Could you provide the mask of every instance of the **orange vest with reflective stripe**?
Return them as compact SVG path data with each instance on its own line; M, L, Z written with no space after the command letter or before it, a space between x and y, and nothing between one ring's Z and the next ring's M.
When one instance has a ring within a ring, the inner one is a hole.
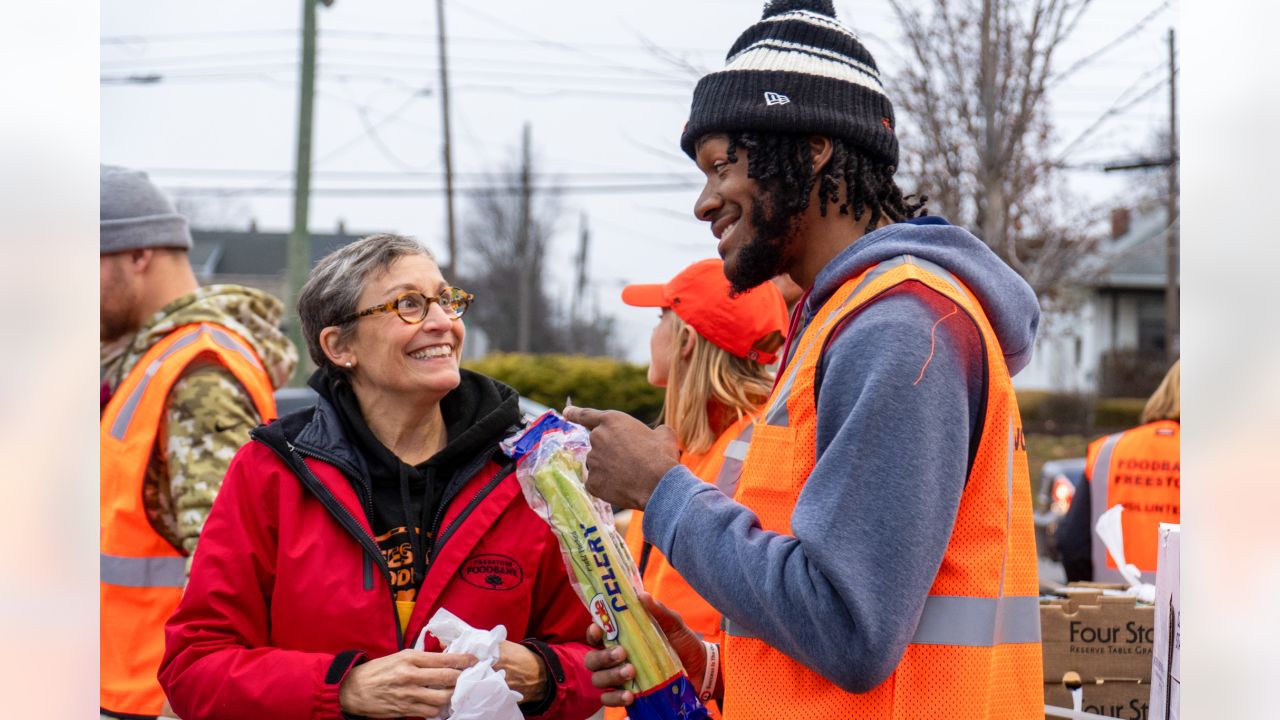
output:
M1180 523L1180 422L1173 420L1160 420L1099 439L1090 445L1086 466L1090 483L1091 531L1100 515L1112 506L1123 504L1125 509L1121 517L1126 562L1138 566L1146 582L1154 582L1158 552L1157 542L1159 523ZM1095 533L1091 532L1094 581L1126 583Z
M643 574L644 589L666 606L677 612L688 626L708 641L720 642L721 615L689 585L656 548L651 548ZM680 462L699 478L716 485L728 496L734 494L756 417L745 415L721 433L713 445L704 453L681 453ZM644 545L642 525L643 513L637 510L632 513L625 538L627 546L639 567ZM626 708L605 708L605 720L621 720L627 716ZM712 702L708 708L712 718L719 718ZM702 678L690 678L691 683L701 683Z
M792 510L816 461L816 375L823 348L833 329L885 292L910 281L939 292L972 318L985 342L987 395L979 445L961 498L952 534L915 633L892 675L868 693L850 693L757 638L725 617L723 716L729 720L749 720L795 716L813 720L962 718L966 720L1043 717L1043 699L1037 567L1026 456L1017 404L1001 348L981 306L967 288L941 267L908 255L884 261L843 285L819 310L799 339L771 397L764 420L755 426L735 498L756 513L764 530L790 535ZM894 547L879 548L886 562L893 562Z
M163 420L169 392L190 363L201 356L211 359L226 367L249 393L263 422L276 416L270 380L258 356L246 341L227 328L209 322L182 326L151 347L120 383L100 419L100 707L123 714L158 715L166 700L156 678L164 648L163 625L178 605L185 579L185 557L150 526L142 498L144 478Z

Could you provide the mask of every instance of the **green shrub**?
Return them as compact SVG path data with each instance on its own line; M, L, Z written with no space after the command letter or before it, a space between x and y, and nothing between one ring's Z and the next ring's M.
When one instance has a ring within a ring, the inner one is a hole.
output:
M1091 395L1031 390L1017 392L1019 407L1024 424L1027 433L1046 433L1052 435L1083 434L1091 437L1137 426L1146 400L1139 398L1113 397L1099 398Z
M645 366L632 364L605 357L589 357L575 355L497 353L465 363L466 367L506 383L528 398L558 409L563 407L566 397L571 397L576 406L621 410L645 422L655 421L660 414L664 390L648 385Z
M1047 391L1035 390L1018 390L1016 392L1020 413L1024 423L1039 422L1043 415L1043 407L1045 400L1051 393Z
M1105 398L1098 400L1095 408L1094 421L1096 426L1102 431L1114 431L1130 428L1139 425L1141 414L1147 400L1140 398Z
M1043 432L1055 434L1065 432L1081 432L1089 426L1093 400L1087 395L1072 393L1058 393L1043 391L1017 391L1019 408L1024 425L1028 432Z

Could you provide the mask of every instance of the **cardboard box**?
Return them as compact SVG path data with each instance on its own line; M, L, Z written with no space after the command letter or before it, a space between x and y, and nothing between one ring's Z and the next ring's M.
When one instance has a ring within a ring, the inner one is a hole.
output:
M1148 720L1149 713L1148 706L1151 687L1148 683L1129 681L1104 681L1085 684L1082 688L1083 702L1082 711L1108 717L1121 718L1128 720ZM1053 684L1045 682L1045 704L1068 709L1073 709L1071 694L1061 683Z
M1067 598L1042 600L1041 609L1044 678L1047 685L1060 685L1066 672L1075 671L1086 684L1101 680L1114 681L1119 680L1151 682L1152 650L1155 632L1155 610L1154 606L1137 604L1133 598L1104 596L1095 591L1080 592L1081 588L1067 588L1074 591Z
M1180 626L1181 614L1180 591L1180 525L1162 523L1159 528L1155 618L1156 624L1152 664L1150 708L1153 720L1175 720L1179 717L1180 673Z

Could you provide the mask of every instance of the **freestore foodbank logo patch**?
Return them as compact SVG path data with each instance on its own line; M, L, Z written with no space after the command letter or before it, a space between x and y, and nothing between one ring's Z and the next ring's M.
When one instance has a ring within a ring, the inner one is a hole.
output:
M499 554L483 554L472 557L459 568L458 575L469 584L484 589L505 591L518 587L524 579L523 569L513 558Z

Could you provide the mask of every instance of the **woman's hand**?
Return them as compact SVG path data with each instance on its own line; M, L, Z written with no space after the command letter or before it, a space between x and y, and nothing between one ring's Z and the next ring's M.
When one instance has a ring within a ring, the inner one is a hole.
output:
M630 705L634 700L634 693L622 688L636 677L635 667L626 662L626 650L620 646L603 648L603 631L593 623L587 629L586 640L589 644L601 648L587 653L584 659L587 669L592 671L592 682L595 687L604 691L601 699L604 706L623 707ZM707 652L702 641L683 621L679 615L657 601L648 592L640 591L638 596L642 604L653 616L675 651L696 692L706 670Z
M371 660L352 669L343 680L339 692L340 707L345 713L372 718L420 717L436 718L450 699L460 671L474 664L477 658L468 654L432 653L409 649L394 654Z
M500 648L500 658L493 669L506 671L505 676L508 687L521 694L520 703L533 703L542 700L546 693L547 669L543 660L534 652L524 645L504 640Z

